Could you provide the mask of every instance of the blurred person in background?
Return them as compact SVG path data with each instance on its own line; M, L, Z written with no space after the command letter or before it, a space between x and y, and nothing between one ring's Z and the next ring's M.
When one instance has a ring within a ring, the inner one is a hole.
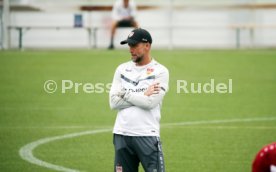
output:
M275 142L273 143L272 143L263 147L257 154L253 162L252 167L252 172L276 172L276 142Z
M109 45L108 49L114 49L114 38L117 26L118 27L133 27L137 28L138 26L138 24L135 19L136 13L136 5L133 0L116 0L115 4L113 5L112 12L112 18L111 35L110 45Z

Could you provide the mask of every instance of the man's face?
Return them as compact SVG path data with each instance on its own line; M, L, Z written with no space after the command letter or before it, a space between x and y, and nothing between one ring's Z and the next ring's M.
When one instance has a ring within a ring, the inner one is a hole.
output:
M139 44L131 45L133 44L128 44L129 46L129 48L132 59L133 62L138 63L142 61L146 53L148 52L149 48L149 44L147 43L137 43Z

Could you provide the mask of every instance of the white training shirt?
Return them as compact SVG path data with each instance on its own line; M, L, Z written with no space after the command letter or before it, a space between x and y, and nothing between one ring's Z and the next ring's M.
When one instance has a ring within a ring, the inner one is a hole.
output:
M168 91L169 73L166 67L165 67L154 60L151 60L151 62L144 66L138 66L132 61L125 63L121 64L116 70L113 81L111 89L109 94L110 104L110 108L118 110L117 116L114 127L113 133L118 134L129 136L160 136L160 122L161 116L160 112L163 98L166 92ZM154 94L150 96L145 96L144 93L149 86L156 82L160 83L161 88L159 94Z
M124 19L122 18L131 17L135 17L136 15L136 5L134 1L133 0L129 0L129 3L127 8L124 7L124 3L123 0L116 0L115 4L113 5L112 12L112 16L113 20L114 20L118 21Z

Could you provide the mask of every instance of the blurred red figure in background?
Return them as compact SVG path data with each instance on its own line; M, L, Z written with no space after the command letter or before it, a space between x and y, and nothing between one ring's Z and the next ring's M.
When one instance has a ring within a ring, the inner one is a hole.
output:
M253 162L252 167L252 172L276 172L276 142L274 142L270 144L263 147L257 154Z

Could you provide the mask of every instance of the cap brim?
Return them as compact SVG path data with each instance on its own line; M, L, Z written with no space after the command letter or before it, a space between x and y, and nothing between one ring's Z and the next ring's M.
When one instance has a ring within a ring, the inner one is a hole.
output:
M136 45L136 44L140 42L130 39L126 39L128 40L124 40L120 42L121 45L126 44Z
M122 45L123 45L127 43L127 40L124 40L119 43Z

